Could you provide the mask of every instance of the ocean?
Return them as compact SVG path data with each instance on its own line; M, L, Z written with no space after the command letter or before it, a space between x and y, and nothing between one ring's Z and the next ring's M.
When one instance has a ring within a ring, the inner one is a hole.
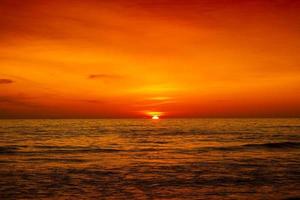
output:
M119 199L295 199L300 198L300 119L162 119L158 120L142 119L101 119L81 120L0 120L0 199Z

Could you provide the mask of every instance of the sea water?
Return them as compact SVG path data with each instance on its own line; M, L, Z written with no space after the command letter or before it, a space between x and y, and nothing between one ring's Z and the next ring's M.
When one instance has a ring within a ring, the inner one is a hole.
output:
M0 199L292 199L300 198L300 119L162 119L158 120L142 119L104 119L78 120L0 120Z

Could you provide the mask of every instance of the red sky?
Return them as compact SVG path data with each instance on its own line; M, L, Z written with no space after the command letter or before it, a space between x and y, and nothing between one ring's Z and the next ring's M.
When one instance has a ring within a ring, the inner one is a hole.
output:
M300 117L300 1L296 0L140 0L121 0L99 1L94 0L76 1L57 0L47 1L29 0L25 1L9 0L0 0L0 118L43 118L146 117L154 112L167 117Z

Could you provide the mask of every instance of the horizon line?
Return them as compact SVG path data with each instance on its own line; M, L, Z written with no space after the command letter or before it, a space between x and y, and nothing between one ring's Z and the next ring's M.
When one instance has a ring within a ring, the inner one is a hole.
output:
M0 118L0 120L98 120L119 120L117 119L128 120L130 119L135 120L143 120L147 119L151 120L151 117L97 117L93 118L91 117L85 118L73 117L75 118L67 117L56 117L50 118L47 117L43 118ZM300 119L300 116L283 117L279 117L275 116L277 117L161 117L160 120L177 119Z

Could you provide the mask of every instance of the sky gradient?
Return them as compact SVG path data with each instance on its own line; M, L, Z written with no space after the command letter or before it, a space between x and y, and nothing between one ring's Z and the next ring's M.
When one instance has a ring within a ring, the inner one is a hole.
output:
M294 0L127 0L98 1L94 0L78 1L53 0L49 1L27 0L29 1L0 0L0 118L104 118L135 117L144 118L157 113L165 118L174 117L300 117L300 1Z

